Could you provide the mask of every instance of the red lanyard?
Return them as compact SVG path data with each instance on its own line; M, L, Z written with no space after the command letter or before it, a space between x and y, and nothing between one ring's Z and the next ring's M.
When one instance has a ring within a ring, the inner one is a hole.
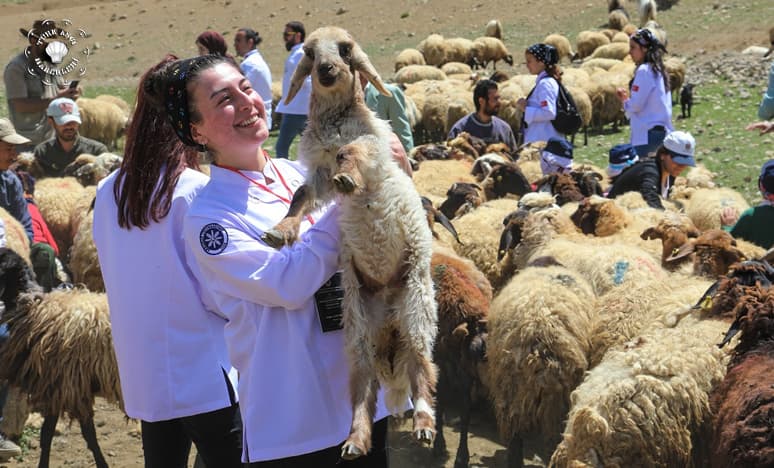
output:
M263 190L273 195L281 201L289 205L290 205L294 193L290 188L277 166L272 163L271 159L266 151L262 150L267 162L272 165L281 183L287 191L290 197L285 197L275 192L267 186L248 176L241 172L240 170L233 167L217 164L218 167L229 170L236 173L246 179L253 184ZM314 225L314 219L308 214L306 217L310 224Z

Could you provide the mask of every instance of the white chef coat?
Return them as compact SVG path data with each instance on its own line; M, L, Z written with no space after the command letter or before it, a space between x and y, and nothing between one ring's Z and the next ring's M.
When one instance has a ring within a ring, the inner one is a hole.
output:
M672 123L672 104L671 93L665 89L661 74L654 74L651 64L645 62L636 69L630 92L630 98L624 102L624 111L630 120L631 136L631 144L635 146L648 144L647 131L656 126L663 126L668 133L674 130Z
M185 219L184 228L190 264L204 286L205 300L229 321L225 329L230 356L239 371L240 406L243 422L243 461L252 462L276 459L313 452L339 444L347 438L351 422L351 405L348 388L348 364L344 351L343 330L322 333L313 295L337 270L339 249L338 207L313 213L314 227L306 219L301 226L302 237L291 247L276 250L259 241L259 236L286 216L288 205L276 195L289 199L304 180L304 169L299 162L276 158L268 163L263 172L237 171L211 166L211 180L194 202ZM376 420L387 416L380 391ZM272 193L259 187L243 176L265 185Z
M169 214L158 223L152 222L145 230L134 226L129 230L119 227L117 220L117 206L113 193L117 170L99 183L94 210L93 235L106 288L110 310L113 344L115 348L126 414L151 423L218 410L232 405L224 373L228 374L232 388L236 389L236 371L229 362L223 331L226 322L223 318L207 311L199 298L198 286L185 260L182 226L184 216L197 192L207 183L208 177L187 168L180 176L174 191Z
M524 137L524 144L531 143L537 141L547 141L552 137L565 139L554 127L551 121L556 118L556 105L559 89L558 83L543 71L538 75L534 90L527 100L527 104L524 115L524 120L527 124L527 128L523 129Z

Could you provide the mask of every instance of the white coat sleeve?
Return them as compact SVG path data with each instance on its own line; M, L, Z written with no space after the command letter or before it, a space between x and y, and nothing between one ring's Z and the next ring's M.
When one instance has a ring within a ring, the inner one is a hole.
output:
M208 253L201 241L203 233L212 232L213 220L190 215L186 220L184 229L186 238L187 260L193 263L192 270L201 284L212 297L202 297L205 302L228 300L242 300L270 307L279 307L290 310L300 309L326 281L337 271L339 247L338 208L332 207L292 246L276 250L246 232L240 226L223 221L221 227L228 234L225 248L219 253Z
M630 92L630 97L624 104L624 110L627 116L641 112L647 104L647 101L655 86L655 78L649 67L640 66L636 71Z
M534 122L542 122L554 120L556 117L556 103L558 95L558 84L553 80L549 78L544 78L539 81L533 94L532 98L525 109L525 120L528 125Z

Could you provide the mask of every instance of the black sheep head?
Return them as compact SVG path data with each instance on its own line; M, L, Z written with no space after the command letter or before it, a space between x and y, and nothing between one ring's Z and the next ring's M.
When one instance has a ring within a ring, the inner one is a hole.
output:
M8 248L0 248L0 299L4 304L6 311L10 312L15 309L18 298L21 293L41 290L35 281L34 273L28 263L18 254L14 251Z

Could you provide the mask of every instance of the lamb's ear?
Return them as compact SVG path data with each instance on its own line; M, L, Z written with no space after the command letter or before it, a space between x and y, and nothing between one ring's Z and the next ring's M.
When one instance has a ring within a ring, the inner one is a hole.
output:
M683 258L693 253L694 249L694 243L690 241L680 247L669 257L664 261L671 262Z
M353 48L351 55L351 65L353 69L363 74L372 85L383 95L390 97L392 96L391 92L385 88L384 84L377 72L371 63L368 57L357 44Z
M296 95L303 85L305 80L311 73L313 67L314 61L305 55L299 62L293 74L288 92L284 102L287 106Z
M650 227L641 233L640 237L644 240L659 239L663 239L663 233L655 227Z

